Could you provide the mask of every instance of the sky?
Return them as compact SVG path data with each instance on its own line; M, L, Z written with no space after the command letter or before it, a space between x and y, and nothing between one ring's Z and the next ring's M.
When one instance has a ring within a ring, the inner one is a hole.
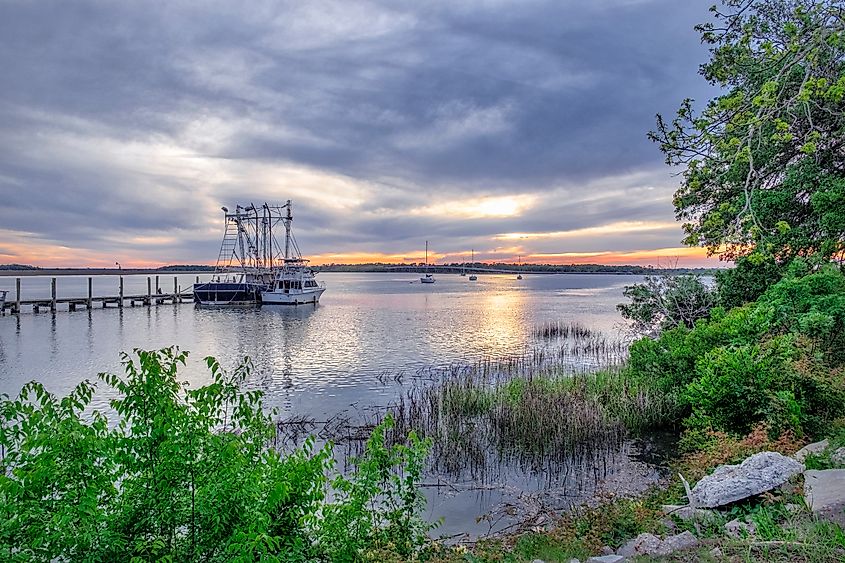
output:
M222 205L293 201L295 235L304 254L315 262L420 261L427 239L437 262L467 261L473 248L477 260L572 263L719 265L700 249L683 248L672 204L680 170L667 168L658 147L645 138L657 112L671 116L686 96L704 103L715 92L696 72L708 55L692 26L709 19L710 0L565 0L240 2L4 0L0 3L0 262L48 266L144 266L215 263L223 230Z

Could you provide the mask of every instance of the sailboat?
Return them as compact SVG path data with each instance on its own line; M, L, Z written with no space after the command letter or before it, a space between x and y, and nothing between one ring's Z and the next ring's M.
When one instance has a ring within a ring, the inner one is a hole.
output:
M423 283L433 284L436 281L432 274L428 273L428 263L427 259L428 255L428 241L426 241L425 262L426 273L420 278L420 282Z
M521 256L518 256L518 266L520 270L521 268ZM518 280L522 280L523 278L522 274L520 273L519 272L516 279Z
M474 273L469 276L469 281L476 281L478 276L474 274ZM472 249L471 260L472 267L474 267L474 249Z

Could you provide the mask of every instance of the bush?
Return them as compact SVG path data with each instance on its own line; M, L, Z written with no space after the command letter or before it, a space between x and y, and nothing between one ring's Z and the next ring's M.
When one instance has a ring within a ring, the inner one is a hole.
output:
M776 262L773 257L764 257L757 253L747 257L743 257L737 260L735 267L718 271L715 276L717 285L718 303L727 310L755 301L770 287L779 281L784 275L784 267Z
M799 435L803 432L815 433L823 430L825 423L840 415L845 405L845 276L835 266L827 266L812 272L805 262L795 261L786 276L763 293L757 301L727 311L718 307L710 310L709 319L699 319L693 327L680 326L665 331L655 339L641 339L630 347L629 372L631 377L653 381L665 392L681 392L686 402L682 413L689 428L709 428L736 433L746 433L755 423L766 422L774 433L790 430Z
M113 424L104 414L90 410L95 385L84 381L68 396L59 400L34 381L24 387L18 399L0 398L0 551L10 560L104 560L248 561L263 560L308 561L359 560L386 546L405 558L418 551L429 528L419 517L424 502L416 486L428 445L411 435L407 446L385 447L384 432L391 420L376 428L349 476L336 472L330 444L314 452L312 440L286 456L270 446L275 435L271 416L263 411L260 392L240 390L252 367L248 359L229 375L213 358L206 358L213 382L197 389L186 389L177 380L177 365L186 363L187 353L171 348L154 352L136 351L137 361L124 354L126 378L102 373L100 379L118 395L110 404L117 417Z

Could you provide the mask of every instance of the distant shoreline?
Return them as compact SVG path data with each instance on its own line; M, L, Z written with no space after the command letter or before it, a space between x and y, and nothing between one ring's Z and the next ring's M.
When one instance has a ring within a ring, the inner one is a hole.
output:
M112 268L71 268L49 269L10 269L8 270L0 269L0 277L68 276L97 276L146 275L182 275L186 274L201 275L213 273L213 270L169 270L147 269L123 269L119 270Z
M638 266L570 265L562 266L544 265L478 264L476 268L488 269L477 273L496 274L496 270L502 270L502 275L516 271L528 274L596 274L619 275L680 274L693 273L712 276L718 268L650 268ZM214 273L214 267L177 269L124 268L119 270L114 268L23 268L5 269L0 266L0 277L71 276L91 276L156 275L160 276L177 275L201 275ZM407 272L413 273L425 270L425 265L366 264L362 265L328 264L313 267L316 272L337 273L396 273ZM434 269L445 268L460 271L460 264L440 264L430 266ZM469 265L468 270L475 269Z

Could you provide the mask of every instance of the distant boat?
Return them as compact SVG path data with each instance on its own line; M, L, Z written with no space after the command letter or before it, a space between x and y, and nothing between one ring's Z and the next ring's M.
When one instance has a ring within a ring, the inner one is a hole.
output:
M261 304L280 304L284 305L317 304L325 289L325 285L316 281L314 273L308 265L308 260L302 258L295 240L291 234L292 213L290 200L286 205L288 214L284 217L285 235L285 251L283 265L275 271L272 287L261 293Z
M428 273L428 263L427 259L428 253L428 241L426 241L425 261L425 265L426 273L420 278L420 282L423 283L432 284L436 281L432 274Z
M477 275L473 274L468 277L469 281L476 281L477 279ZM474 268L474 249L472 249L471 260L471 264Z

